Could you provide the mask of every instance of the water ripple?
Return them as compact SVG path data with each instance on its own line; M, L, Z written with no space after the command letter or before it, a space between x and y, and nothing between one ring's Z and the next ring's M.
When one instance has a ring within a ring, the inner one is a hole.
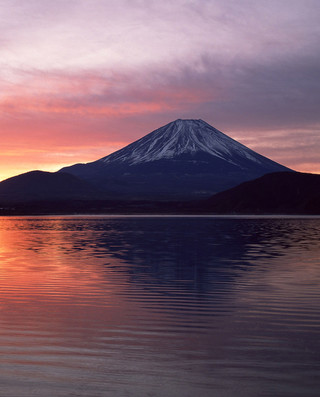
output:
M319 378L320 328L320 219L287 218L155 217L116 217L26 217L0 218L0 395L8 397L122 396L177 396L230 397L236 395L245 397L268 396L318 396L320 388Z

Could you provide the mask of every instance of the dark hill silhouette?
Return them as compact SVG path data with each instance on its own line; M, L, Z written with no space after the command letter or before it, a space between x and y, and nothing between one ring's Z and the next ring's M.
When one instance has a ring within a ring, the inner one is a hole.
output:
M320 175L309 174L294 172L282 172L269 174L252 181L246 182L226 191L216 194L210 198L188 202L183 201L111 200L101 194L86 183L68 174L57 174L36 171L14 177L0 183L0 211L1 215L46 214L122 214L164 214L168 213L175 214L311 214L320 214Z
M53 173L41 171L31 171L5 180L0 183L0 203L14 203L35 201L42 200L63 200L79 198L86 199L97 198L99 194L96 188L94 188L87 182L67 173Z
M217 213L253 214L320 214L320 175L295 172L278 172L268 174L249 182L245 182L233 188L217 194L195 206L201 208L201 212Z

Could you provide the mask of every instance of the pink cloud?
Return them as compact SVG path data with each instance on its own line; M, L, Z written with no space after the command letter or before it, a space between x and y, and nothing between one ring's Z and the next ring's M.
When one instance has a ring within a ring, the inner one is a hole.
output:
M285 128L279 129L276 123L270 130L267 122L265 126L256 127L265 116L260 112L269 110L263 108L239 126L234 115L247 108L252 100L250 92L241 102L235 102L236 97L247 91L247 86L243 89L232 83L232 77L226 79L225 71L210 72L211 61L207 61L207 70L196 74L187 69L182 70L178 78L174 73L164 73L158 79L152 70L138 73L110 73L105 75L96 73L26 73L23 82L14 85L12 91L6 86L5 95L0 98L2 146L2 176L13 175L17 168L15 163L18 159L22 169L28 170L36 168L52 170L72 163L93 161L118 149L164 124L178 118L202 118L228 134L248 145L253 149L290 167L297 169L304 167L317 170L317 160L306 162L303 156L318 146L316 133L311 146L307 145L308 139L316 129L308 128L303 139L304 146L297 141L302 137ZM255 107L260 98L256 97L251 106ZM242 116L249 117L246 110Z

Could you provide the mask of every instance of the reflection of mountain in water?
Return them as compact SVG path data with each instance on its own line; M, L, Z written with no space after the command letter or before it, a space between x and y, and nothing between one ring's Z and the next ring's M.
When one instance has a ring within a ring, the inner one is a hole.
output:
M126 264L113 270L129 274L132 282L148 285L168 284L181 287L192 288L200 292L231 287L231 282L253 266L270 261L273 257L285 255L290 247L294 244L312 243L312 236L304 235L303 222L299 227L299 221L290 219L230 219L208 218L132 218L107 220L105 226L111 226L110 230L100 234L95 243L99 247L98 251L104 251ZM308 228L309 234L312 228Z
M266 268L274 258L284 256L293 251L303 252L320 242L317 220L309 220L270 218L260 219L200 217L88 217L84 218L67 218L60 220L48 220L35 219L28 222L28 228L42 231L37 234L37 239L29 242L35 251L48 250L48 243L53 244L61 259L66 255L69 261L72 254L74 264L85 263L87 267L92 263L100 266L104 263L104 270L100 269L108 280L112 274L117 274L129 282L144 288L158 288L159 292L169 294L185 290L193 290L199 293L233 288L234 282L245 273L260 265L259 270ZM16 223L16 230L26 223ZM65 233L49 233L52 231Z

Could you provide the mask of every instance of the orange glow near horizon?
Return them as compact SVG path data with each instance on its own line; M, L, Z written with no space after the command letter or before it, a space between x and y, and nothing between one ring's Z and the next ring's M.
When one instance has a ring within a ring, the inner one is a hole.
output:
M205 103L212 103L213 107L229 99L228 84L222 89L219 85L213 89L205 84L185 86L179 81L175 81L170 84L151 84L141 85L141 76L135 81L130 74L113 73L108 76L85 72L81 74L33 73L25 75L23 82L15 83L13 87L7 86L0 97L0 118L1 138L0 181L13 176L36 169L47 171L56 171L63 167L80 162L84 163L97 160L131 143L157 128L178 118L202 118L210 124L259 153L296 171L320 173L320 166L317 151L317 129L306 129L306 138L302 140L303 134L295 128L267 130L251 127L245 129L233 124L228 125L229 117L225 121L225 127L221 128L215 121L212 115L208 120L201 110Z
M28 134L29 142L19 138L20 133L12 134L8 133L7 143L2 139L2 148L0 160L0 181L27 172L34 170L39 170L53 172L57 171L62 168L77 163L84 163L97 160L120 149L133 141L142 137L141 133L136 133L136 137L126 141L116 141L116 133L111 133L109 138L107 133L94 133L86 135L81 130L81 136L77 137L76 133L72 132L69 134L64 131L56 132L51 124L47 143L44 134L41 138L41 129L32 135L30 127L27 127L30 132ZM296 151L292 150L288 152L284 149L282 152L280 146L274 150L271 148L264 148L264 142L250 144L250 138L247 145L245 139L239 139L239 141L261 154L288 167L300 172L316 173L320 173L320 169L319 162L311 160L316 158L316 152L311 156L310 161L306 161L305 154L297 147ZM125 125L124 130L131 127ZM88 128L91 128L88 122ZM93 144L97 141L97 145ZM86 125L85 123L80 128Z
M219 128L214 121L198 115L196 109L208 102L218 103L228 99L227 89L217 88L213 91L204 85L197 87L183 87L179 81L172 85L143 87L137 87L128 75L117 74L107 77L84 73L73 76L53 74L40 75L31 74L24 83L16 84L13 90L5 89L0 101L1 151L0 164L0 181L16 175L36 169L54 172L65 166L81 162L84 163L97 160L125 146L167 123L177 118L203 118L215 127ZM309 138L302 142L300 131L288 129L261 131L251 128L237 132L238 128L234 131L241 143L273 160L297 171L319 173L320 167L316 146L315 130L308 130ZM234 126L221 129L228 135L233 137Z

